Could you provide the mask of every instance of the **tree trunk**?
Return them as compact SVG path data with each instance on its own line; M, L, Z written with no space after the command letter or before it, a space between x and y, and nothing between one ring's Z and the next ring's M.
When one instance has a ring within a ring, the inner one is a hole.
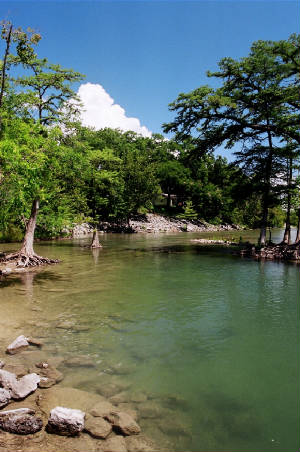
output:
M95 228L93 234L92 242L90 247L94 249L97 248L102 248L102 246L99 241L98 231L97 228Z
M171 205L171 195L169 191L168 190L167 199L167 208L170 209Z
M283 240L282 242L286 244L290 244L291 240L291 226L290 221L291 201L291 192L292 172L292 158L290 157L288 161L287 182L288 193L287 194L287 206L286 219L286 223L284 235Z
M268 216L268 206L266 202L264 202L263 205L263 215L261 227L260 231L259 244L261 245L265 245L266 241L266 235Z
M298 210L298 221L297 230L297 234L296 238L295 243L300 243L300 207Z
M31 257L35 255L33 248L34 234L36 226L36 222L39 208L39 199L38 201L37 199L33 201L32 205L30 218L27 224L25 235L20 253L25 255L26 256Z
M3 97L5 88L6 68L9 51L11 40L12 31L13 25L11 24L9 28L9 31L7 36L5 39L6 43L6 47L4 56L1 74L1 80L0 99L0 110L2 107Z
M265 175L265 186L263 196L263 213L261 226L261 230L259 240L259 245L265 245L266 241L266 231L268 223L268 213L269 205L270 189L272 169L273 159L273 150L272 137L270 132L268 130L269 153L266 164Z

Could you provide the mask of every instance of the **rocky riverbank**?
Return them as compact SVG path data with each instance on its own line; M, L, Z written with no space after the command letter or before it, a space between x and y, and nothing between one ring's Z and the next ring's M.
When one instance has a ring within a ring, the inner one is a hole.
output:
M61 363L61 358L50 357L46 360L33 364L32 355L38 357L34 352L33 347L42 348L42 343L38 340L21 335L7 347L6 352L7 356L0 359L0 452L7 452L13 450L32 452L57 452L61 449L65 452L121 452L156 451L160 450L151 439L143 434L137 422L138 416L136 411L127 403L121 403L121 397L113 399L107 386L109 398L95 393L91 393L74 388L56 386L64 379L64 375L57 368ZM66 364L72 366L85 366L94 364L81 358L74 358ZM146 402L147 398L144 394L142 401Z
M85 356L64 357L47 355L43 350L43 343L38 339L21 335L6 348L6 354L0 352L0 452L8 452L15 450L22 452L57 452L61 450L65 452L144 452L171 451L174 447L167 437L171 434L185 437L189 435L188 428L176 420L176 404L183 410L185 401L174 395L167 396L158 402L156 395L144 392L128 391L130 385L123 384L114 378L114 374L121 375L127 372L126 367L115 364L108 375L98 374L99 385L89 387L92 392L69 386L70 373L76 374L77 369L86 369L88 376L88 370L98 366L91 357ZM155 441L149 434L145 434L144 426L155 430ZM74 376L70 379L76 383ZM157 440L159 436L159 447Z
M226 231L243 229L237 225L221 224L223 225L213 225L201 220L187 220L164 216L156 214L149 214L151 213L143 215L136 215L135 217L131 218L128 225L124 225L112 223L103 222L99 224L99 230L106 232L129 232L148 233L171 232L205 232Z

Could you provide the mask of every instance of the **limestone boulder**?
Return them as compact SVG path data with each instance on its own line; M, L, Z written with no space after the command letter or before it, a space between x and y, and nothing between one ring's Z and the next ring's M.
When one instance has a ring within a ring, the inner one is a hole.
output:
M2 369L0 369L0 387L10 390L13 385L16 384L17 379L15 375L15 374L12 373Z
M37 374L33 373L32 374L28 374L24 376L18 380L16 382L10 389L12 396L12 398L17 399L22 399L37 389L37 386L40 381L40 377Z
M33 373L32 374L28 374L19 379L16 378L16 375L10 372L0 369L0 387L9 390L12 398L17 399L22 399L37 389L37 386L40 380L40 378L37 374Z
M42 429L43 425L42 419L33 415L36 413L32 410L25 408L10 410L0 412L0 428L5 431L11 433L25 435L36 433Z
M133 404L127 403L122 403L117 405L116 404L118 411L120 411L125 412L131 416L135 421L138 421L139 415Z
M85 413L80 410L57 406L51 410L50 414L46 428L49 433L55 433L60 435L69 436L75 436L79 434L84 428L84 423Z
M104 401L101 397L96 394L92 394L88 392L79 390L74 388L64 387L56 385L51 387L45 391L40 390L40 394L39 406L42 411L48 414L55 406L63 406L75 409L78 409L84 412L88 412L99 402Z
M102 402L98 402L90 411L90 414L95 417L104 417L109 415L110 413L116 409L110 402L104 401L100 401Z
M9 390L2 388L0 388L0 408L2 408L8 404L11 399L11 394Z
M84 430L89 433L92 437L100 439L105 439L112 431L112 425L104 419L101 417L95 417L90 415L86 415Z
M9 354L15 354L27 349L29 347L29 343L27 339L24 335L20 335L10 344L8 346L6 352Z
M124 412L121 412L115 411L104 417L112 424L114 428L117 432L121 432L124 435L132 435L140 433L141 430L139 426L130 415Z

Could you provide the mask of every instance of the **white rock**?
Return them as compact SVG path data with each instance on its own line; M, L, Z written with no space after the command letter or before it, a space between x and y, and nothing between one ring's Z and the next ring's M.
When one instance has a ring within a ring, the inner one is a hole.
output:
M21 379L17 380L16 384L11 388L12 397L16 399L21 399L25 397L37 389L37 386L40 381L40 376L35 373L31 373L33 374L28 374L22 377Z
M17 380L16 375L10 372L0 369L0 386L3 388L10 390L12 386L13 386L16 384Z
M67 436L74 436L80 433L84 428L84 423L85 413L80 410L61 407L58 406L51 410L49 420L48 418L47 431Z
M2 388L0 388L0 408L1 408L7 405L11 398L11 395L9 390Z
M24 335L20 335L8 346L6 352L9 354L15 354L25 349L29 346L29 343L27 339Z
M34 416L35 411L27 408L18 409L5 411L0 412L0 428L7 432L24 435L34 433L42 429L43 425L42 419Z
M6 371L1 369L0 372L0 385L5 389L9 390L12 398L17 399L22 399L37 389L37 386L40 381L40 376L35 373L28 374L19 379L17 379L15 374Z
M9 415L20 414L35 414L35 411L31 409L27 408L17 408L19 409L10 410L0 411L0 417L11 416Z

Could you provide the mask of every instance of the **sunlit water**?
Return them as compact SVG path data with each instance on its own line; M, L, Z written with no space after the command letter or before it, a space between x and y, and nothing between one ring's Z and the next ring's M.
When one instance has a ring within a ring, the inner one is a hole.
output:
M40 254L63 259L59 265L49 267L36 274L32 273L6 279L1 288L1 308L12 327L15 318L17 322L16 332L30 333L44 338L46 352L51 355L69 356L88 355L96 364L95 368L61 368L65 374L63 385L72 386L92 392L111 381L131 385L125 392L131 394L144 393L158 411L156 415L140 416L139 422L144 432L173 451L294 452L299 449L299 309L299 266L293 264L255 261L232 255L229 248L204 247L190 241L199 234L102 235L103 250L93 252L85 247L86 240L65 241L36 245L36 251ZM131 406L138 410L142 403L132 399ZM251 240L254 231L241 234ZM205 236L215 237L227 235L214 233ZM228 233L227 237L241 235ZM0 247L10 249L11 244Z

